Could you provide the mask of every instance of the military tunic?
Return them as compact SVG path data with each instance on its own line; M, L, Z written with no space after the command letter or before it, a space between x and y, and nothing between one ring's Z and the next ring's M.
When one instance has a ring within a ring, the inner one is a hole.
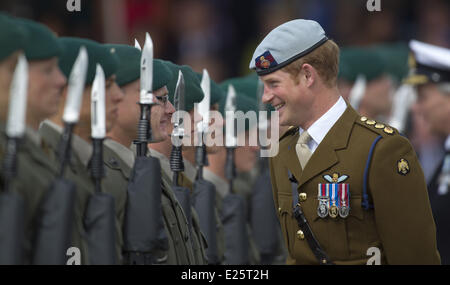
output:
M89 255L86 237L86 233L84 229L84 214L86 210L89 197L94 193L94 185L85 166L84 166L76 155L71 155L70 161L68 161L65 172L64 177L71 181L73 181L76 185L75 220L76 218L77 229L79 232L79 237L81 245L80 249L81 257L81 264L89 264ZM45 120L40 127L39 132L45 142L50 148L52 156L56 158L58 154L58 148L62 132L62 128L49 120Z
M215 185L217 191L216 200L217 209L219 217L223 217L224 198L230 194L229 187L229 183L225 180L208 169L206 167L203 171L204 179L209 181ZM259 253L253 240L251 237L251 230L247 220L246 223L246 233L248 242L249 250L249 263L253 265L260 263L260 258ZM228 264L231 262L225 257L229 256L229 250L226 249L233 245L227 244L227 240L224 240L222 245L224 248L224 264ZM224 231L223 235L225 236L225 230L227 225L222 222L222 219L220 224L223 224Z
M178 219L176 212L177 210L176 205L171 202L173 197L168 192L163 183L161 196L162 204L162 211L164 223L164 227L167 234L169 247L168 252L160 251L154 252L158 264L166 264L170 265L185 264L190 264L189 257L189 249L186 248L183 242L187 235L187 226L185 221L183 226L183 220ZM104 182L106 187L116 187L124 190L126 195L129 178L131 174L135 159L135 146L131 145L131 149L124 146L113 140L107 139L104 144L105 145L104 154L104 161L110 174ZM122 222L125 214L125 204L124 210L121 216ZM120 224L123 226L123 222Z
M192 226L190 233L191 237L186 242L191 245L193 255L192 257L191 264L201 265L206 264L206 252L205 254L206 240L201 232L198 220L198 216L194 208L191 205L191 212L192 220L189 222ZM173 173L170 168L169 159L165 156L157 151L153 149L149 149L151 156L158 158L161 164L161 168L164 175L162 176L164 185L168 188L181 211L186 220L186 216L180 205L176 199L175 195L171 187L173 184ZM192 189L192 183L188 180L186 176L180 174L180 185L187 188Z
M216 204L214 208L215 209L216 231L217 233L216 238L218 259L220 265L224 260L224 238L223 225L220 219L218 209ZM193 185L197 175L197 170L195 166L190 162L184 158L184 164L185 168L184 175L180 177L181 182L180 183L191 190L191 193L194 193ZM199 219L197 217L197 222ZM217 194L216 199L217 201ZM199 224L199 222L196 223Z
M76 213L81 220L83 220L90 196L94 193L94 186L93 181L88 170L88 165L92 155L92 145L73 133L72 140L72 154L68 169L71 169L66 174L68 178L74 181L77 185L77 209ZM116 262L120 265L122 257L121 250L123 243L121 224L121 216L123 222L123 216L126 194L120 189L116 187L108 187L104 184L108 177L108 172L106 172L106 176L102 181L102 191L109 193L114 197L115 203L115 224L116 237L115 235ZM50 121L47 120L42 123L40 130L41 133L52 147L54 153L56 154L60 137L62 133L62 128Z
M12 185L13 189L19 192L24 199L26 211L25 220L25 242L24 246L25 258L24 262L29 265L32 261L34 242L38 230L37 224L40 217L38 213L44 198L52 183L57 177L59 172L58 168L59 164L51 148L47 141L42 139L39 133L28 128L17 154L18 171L17 175ZM74 227L72 230L71 242L70 246L76 247L80 249L81 257L81 264L86 264L88 259L87 244L84 236L85 234L80 216L80 197L77 190L77 195L75 203L75 218ZM69 180L74 181L69 169L65 174Z
M23 139L17 153L17 171L16 176L11 184L11 189L18 192L24 200L25 204L25 219L24 223L25 229L24 252L24 264L32 264L34 241L37 231L38 216L39 208L45 196L57 174L57 169L56 165L44 151L41 145L41 140L37 132L31 129L27 128ZM0 147L1 151L0 155L3 161L4 150L6 143L4 127L2 124L1 129ZM75 241L74 246L80 245Z
M365 264L369 258L367 252L369 248L376 247L381 251L381 264L440 264L440 258L436 246L436 232L428 198L423 173L413 148L408 141L395 130L358 115L350 105L328 132L309 160L303 172L298 159L295 148L299 136L298 128L292 128L280 138L279 153L270 159L271 178L275 205L289 254L286 264L319 264L303 236L299 231L299 226L293 215L293 203L295 195L303 194L298 200L317 240L332 261L337 264ZM318 203L318 183L328 183L324 176L333 174L349 176L343 183L348 183L350 194L350 212L348 218L320 218L317 213ZM296 187L293 192L288 175L290 171L297 181ZM373 205L373 209L364 209L362 204ZM374 145L376 137L380 140ZM369 153L371 157L368 163Z

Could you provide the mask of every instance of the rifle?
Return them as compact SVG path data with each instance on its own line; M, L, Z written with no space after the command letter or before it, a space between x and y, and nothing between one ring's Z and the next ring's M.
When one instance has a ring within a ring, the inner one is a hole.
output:
M151 107L156 104L152 92L153 70L153 44L148 32L142 52L141 61L141 84L140 99L139 103L141 112L140 118L138 124L138 138L134 142L136 145L136 159L127 189L127 205L125 217L124 232L124 242L125 260L126 264L151 264L155 263L155 258L151 253L158 249L166 251L168 248L168 242L162 218L161 195L161 168L159 160L147 154L148 147L148 143L152 141L152 137L150 121L151 115Z
M24 136L28 77L28 65L24 55L20 54L14 73L10 91L10 99L6 130L7 141L3 163L3 191L0 195L0 264L9 264L13 265L23 263L24 224L24 213L25 211L23 198L18 193L14 192L11 184L17 173L17 151L21 140Z
M85 48L81 47L77 58L73 66L69 79L69 85L67 99L63 117L64 127L62 135L59 142L58 155L60 163L59 174L47 193L40 208L40 217L33 259L33 264L65 264L67 250L70 246L73 226L76 189L76 185L72 182L64 178L64 173L66 168L66 164L70 161L72 132L74 127L78 121L88 64L88 56Z
M222 219L224 227L225 239L225 262L228 264L249 264L249 247L247 231L247 221L245 205L245 201L242 196L233 193L233 181L236 175L234 159L234 153L237 146L237 139L235 133L235 125L234 114L236 110L236 92L233 86L229 84L225 107L226 121L226 139L225 144L227 152L225 171L226 177L229 183L229 194L223 200L223 206Z
M101 185L101 181L104 176L103 161L103 141L105 137L105 76L101 66L97 63L96 70L96 74L91 93L91 132L93 147L93 151L90 163L90 168L91 176L95 184L95 192L89 199L84 220L87 236L89 255L89 262L94 265L105 264L116 264L117 260L115 248L115 203L114 198L111 194L102 192Z

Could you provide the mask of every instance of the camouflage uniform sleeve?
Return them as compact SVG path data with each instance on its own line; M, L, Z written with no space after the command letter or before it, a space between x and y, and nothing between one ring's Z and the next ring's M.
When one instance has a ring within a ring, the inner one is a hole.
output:
M373 200L376 223L386 259L389 264L440 264L440 259L436 244L436 229L432 214L423 172L414 150L408 140L399 135L383 137L375 147L368 175L369 190Z

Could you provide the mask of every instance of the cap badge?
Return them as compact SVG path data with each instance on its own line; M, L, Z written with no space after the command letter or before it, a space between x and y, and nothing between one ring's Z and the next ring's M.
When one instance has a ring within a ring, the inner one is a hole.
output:
M255 59L256 64L255 64L257 68L262 69L268 69L268 68L276 66L278 64L273 57L269 51L267 51Z

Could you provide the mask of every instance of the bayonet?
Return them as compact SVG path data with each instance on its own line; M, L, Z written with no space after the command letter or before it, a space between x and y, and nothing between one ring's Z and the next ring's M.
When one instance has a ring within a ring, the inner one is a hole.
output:
M151 107L156 103L152 92L153 84L152 86L153 74L153 44L150 36L147 32L144 46L142 52L140 64L140 98L139 103L141 110L141 114L138 126L138 137L134 144L136 144L137 156L145 156L147 152L147 143L152 140L151 129Z
M353 85L349 94L349 101L351 105L354 109L358 110L360 104L362 99L364 96L367 84L367 81L364 75L360 74L359 74L356 79Z
M138 41L137 40L136 38L135 41L135 48L140 49L138 50L142 51L142 49Z
M28 64L25 57L22 53L18 58L18 59L11 84L10 91L10 97L6 128L7 141L5 151L3 164L4 180L4 191L9 192L9 184L16 174L16 155L19 142L24 136L26 123L25 124L26 116L27 97L28 77Z
M72 68L69 78L67 98L63 115L64 129L59 143L58 154L60 161L60 177L63 177L66 163L70 160L70 155L72 132L74 127L78 121L82 102L83 94L88 67L88 54L86 48L82 46L79 51L79 53Z
M184 99L185 85L183 73L179 70L178 80L176 85L174 97L174 104L175 110L174 121L174 126L172 134L172 138L175 143L172 147L170 158L170 167L174 174L173 177L173 184L178 187L178 176L180 172L184 171L184 166L182 154L182 150L181 141L184 135L183 120L182 116L180 111L184 111Z
M140 66L141 66L140 80L141 80L140 104L153 104L154 100L152 91L153 71L153 44L150 36L147 32L144 47L142 51Z
M209 121L210 99L210 88L211 90L210 82L210 78L208 73L206 69L203 69L203 71L201 83L201 88L204 94L204 96L202 100L198 105L198 111L199 113L202 117L202 121L199 122L197 126L199 132L206 133L209 126Z
M176 86L174 97L175 116L174 117L174 127L172 135L173 137L177 137L181 138L184 136L184 132L182 112L178 112L180 111L184 111L185 107L185 101L184 97L185 91L185 83L183 74L181 70L179 70L179 74L178 79Z
M96 73L91 92L91 135L93 139L104 139L106 133L105 128L105 76L102 68L100 64L97 64L96 69Z
M25 130L26 106L27 97L28 77L28 65L25 56L21 54L18 59L11 84L10 93L10 106L8 112L7 122L6 129L6 133L9 138L19 138L23 137Z
M84 91L86 77L88 66L88 56L86 48L82 46L79 51L78 57L76 59L69 77L68 90L67 98L64 111L63 118L64 123L72 124L76 124L79 119L79 115L81 107L83 91Z
M228 148L233 148L237 146L237 139L235 133L235 125L234 116L236 109L236 92L233 86L231 84L228 86L228 90L225 107L226 125L226 139L225 146Z
M233 180L236 175L235 173L234 156L234 151L237 146L237 139L235 133L235 122L236 100L236 92L233 86L230 83L228 90L225 107L226 123L226 141L225 145L227 151L225 175L229 183L229 190L232 194L232 188Z
M202 101L198 105L198 113L202 116L202 120L197 123L197 132L200 145L196 147L196 161L198 172L197 178L202 180L203 172L203 166L208 164L207 161L206 146L203 139L203 135L207 132L209 125L210 96L210 80L209 75L206 69L203 69L201 84L201 88L204 94Z

